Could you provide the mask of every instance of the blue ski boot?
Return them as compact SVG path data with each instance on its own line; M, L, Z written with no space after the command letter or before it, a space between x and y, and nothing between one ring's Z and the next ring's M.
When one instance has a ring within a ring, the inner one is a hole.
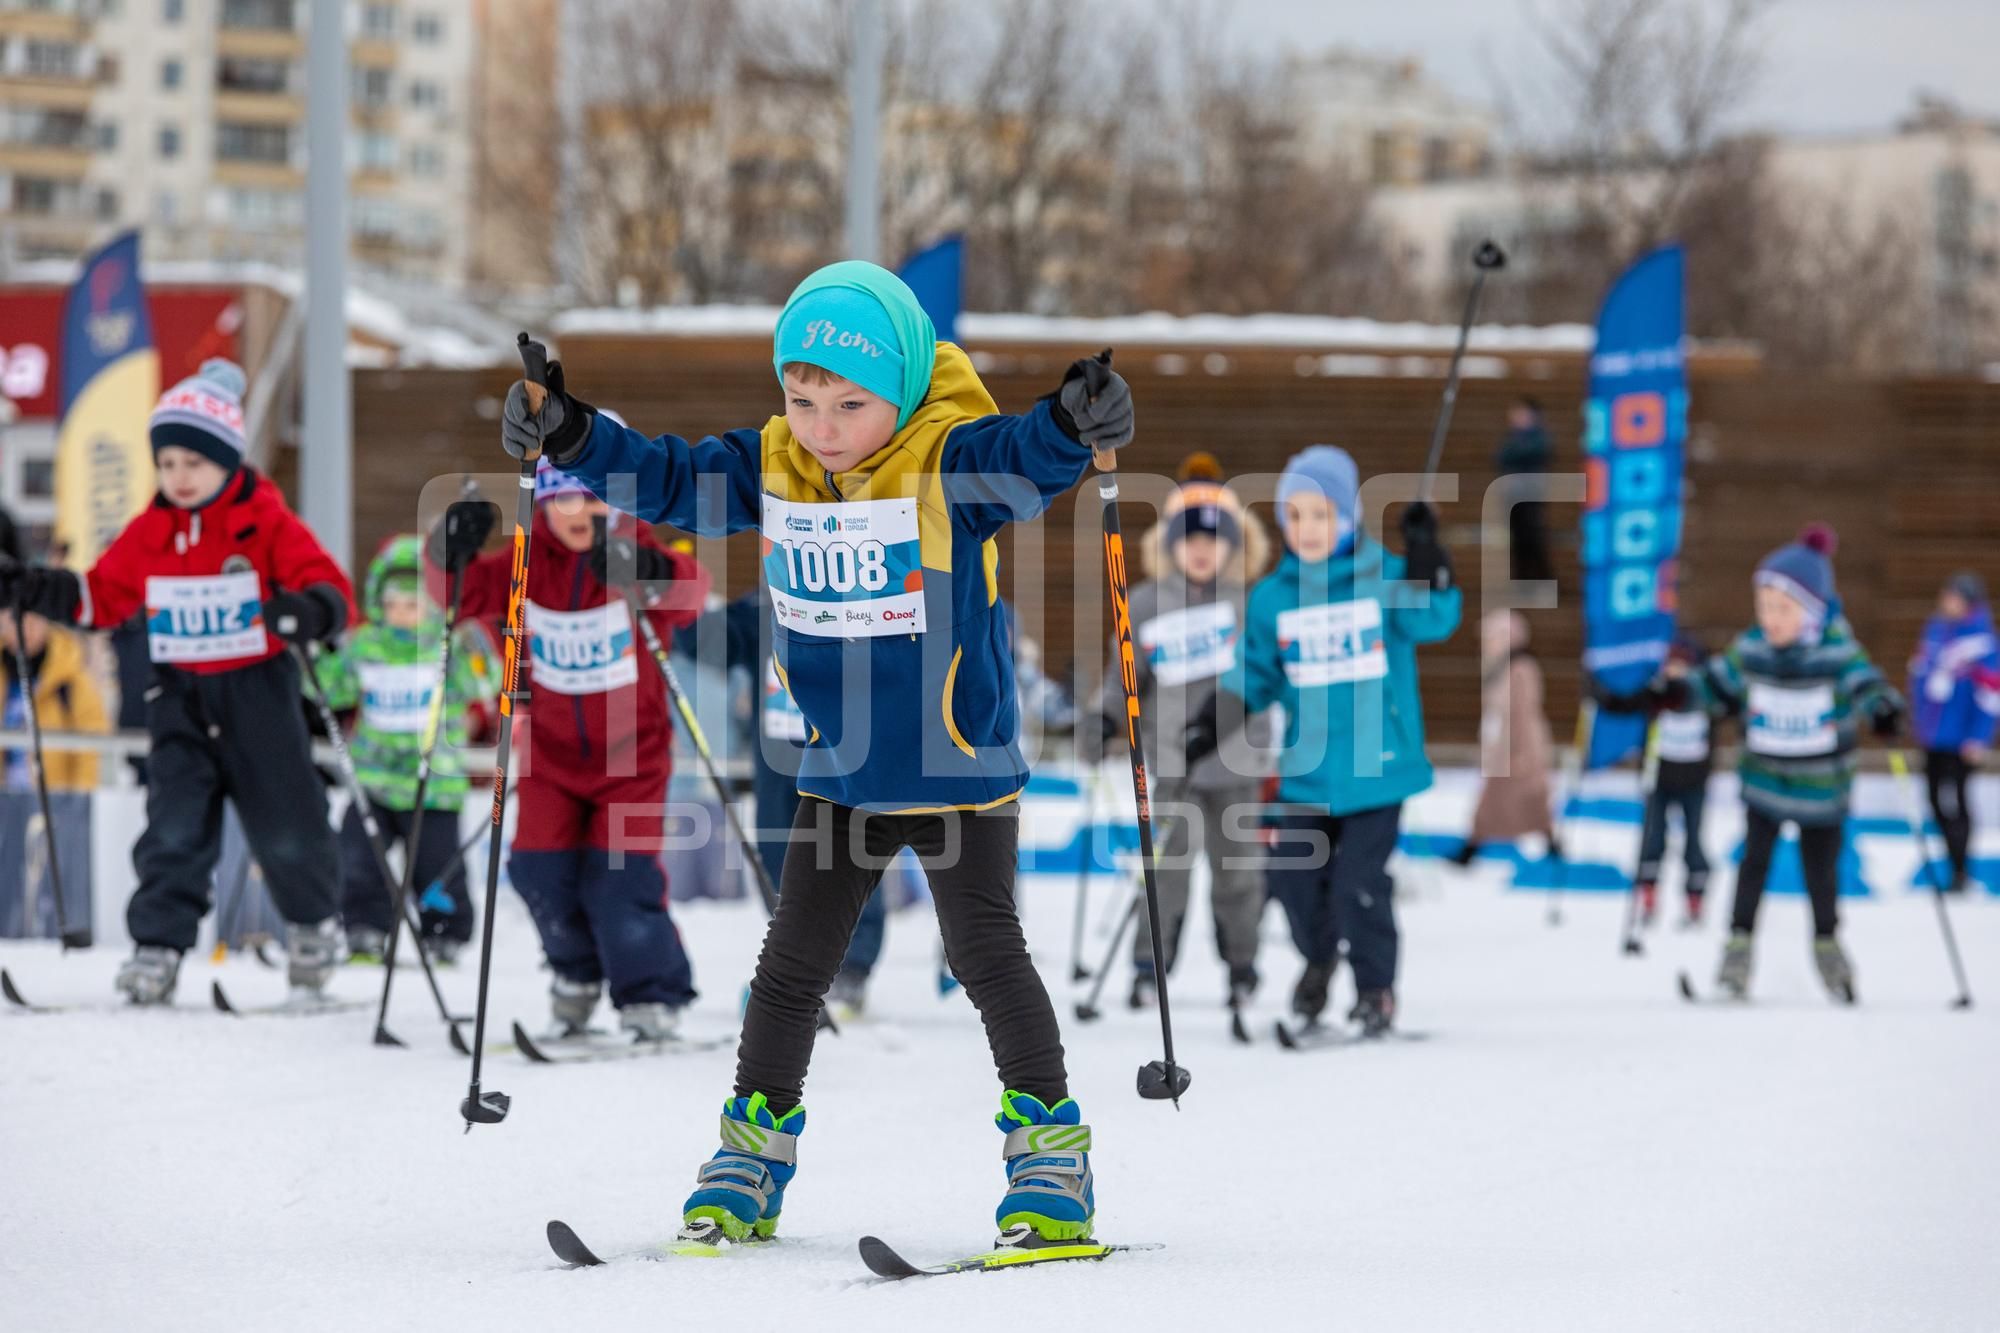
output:
M996 1212L1001 1244L1086 1240L1091 1236L1094 1219L1094 1189L1088 1154L1091 1144L1090 1128L1080 1123L1080 1107L1067 1097L1051 1108L1032 1095L1005 1090L996 1123L1006 1136L1003 1149L1009 1186Z
M774 1237L785 1190L796 1172L796 1141L805 1124L804 1107L796 1107L780 1118L770 1109L763 1093L726 1100L720 1124L721 1148L698 1170L697 1187L684 1204L681 1240L709 1244L766 1240Z

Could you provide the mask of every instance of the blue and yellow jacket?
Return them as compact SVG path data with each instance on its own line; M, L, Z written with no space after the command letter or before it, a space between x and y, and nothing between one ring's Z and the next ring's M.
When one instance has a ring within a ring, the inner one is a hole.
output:
M1338 816L1393 805L1428 788L1433 777L1426 751L1415 647L1448 638L1459 623L1462 597L1458 587L1442 593L1404 581L1404 559L1363 535L1348 552L1308 566L1290 551L1249 593L1242 657L1223 683L1253 714L1282 703L1287 731L1279 760L1277 800Z
M1091 452L1061 431L1045 401L1020 416L1001 415L961 349L939 342L930 393L891 442L854 470L830 475L776 416L758 430L739 429L693 442L667 434L654 440L599 413L580 455L563 468L621 509L707 537L762 527L768 501L814 504L882 500L915 502L920 563L898 586L921 593L926 632L848 639L803 632L778 617L772 643L777 668L812 729L798 775L800 792L841 804L907 813L991 807L1017 797L1028 777L1020 749L1011 637L999 596L995 535L1008 523L1033 519L1083 475Z

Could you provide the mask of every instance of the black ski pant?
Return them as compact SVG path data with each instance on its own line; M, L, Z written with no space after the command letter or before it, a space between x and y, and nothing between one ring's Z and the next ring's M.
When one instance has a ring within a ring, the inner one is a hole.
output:
M139 884L128 906L127 925L134 943L186 950L195 946L200 921L210 905L213 872L220 853L224 797L234 804L274 905L287 922L311 925L336 912L339 871L335 836L328 824L325 788L312 762L298 667L289 654L214 675L157 666L145 703L151 742L148 764L147 824L132 854Z
M1639 860L1635 878L1642 884L1657 884L1666 852L1670 811L1679 810L1683 831L1683 857L1686 870L1685 891L1690 897L1704 894L1710 870L1710 864L1701 841L1701 829L1705 807L1706 785L1702 784L1678 788L1658 787L1649 795L1644 810Z
M1806 889L1810 900L1816 937L1831 938L1838 927L1839 862L1844 843L1844 819L1829 825L1798 825L1800 855ZM1743 857L1738 871L1731 923L1732 931L1753 932L1774 852L1785 822L1753 807L1746 807L1746 831Z
M894 854L906 845L915 851L928 877L950 969L980 1014L1002 1085L1053 1105L1068 1095L1063 1047L1054 1007L1028 952L1013 897L1018 850L1018 806L1012 802L988 810L905 815L863 811L809 797L800 803L784 865L779 907L769 926L750 989L738 1055L736 1096L763 1093L779 1116L800 1103L819 1012L862 910Z
M1962 885L1969 877L1970 849L1973 827L1967 787L1973 769L1957 750L1931 750L1926 752L1926 774L1931 807L1944 836L1951 869L1950 889Z
M426 811L418 836L412 893L417 899L424 933L468 943L472 936L473 912L465 885L462 858L458 857L459 821L457 810L433 809ZM348 931L363 928L389 933L393 919L393 895L399 886L384 881L358 808L350 804L339 833L343 891L341 912ZM388 855L400 844L407 857L414 812L376 805L371 806Z
M1359 991L1392 989L1397 975L1399 936L1393 910L1393 883L1386 866L1397 845L1402 805L1398 804L1337 816L1292 811L1277 817L1266 869L1266 885L1285 910L1295 945L1309 965L1332 967L1344 942Z

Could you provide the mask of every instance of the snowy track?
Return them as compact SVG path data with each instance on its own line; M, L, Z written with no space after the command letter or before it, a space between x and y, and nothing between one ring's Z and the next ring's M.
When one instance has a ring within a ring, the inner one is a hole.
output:
M870 1284L855 1242L873 1232L921 1264L982 1248L1001 1178L990 1062L969 1005L933 994L934 929L920 912L895 916L869 1022L819 1044L802 1165L778 1248L726 1257L562 1272L541 1234L559 1216L608 1254L666 1238L729 1084L732 1049L560 1070L492 1056L485 1083L514 1097L507 1123L465 1134L456 1110L466 1079L419 987L398 986L399 1051L371 1047L372 1012L246 1023L207 1011L207 982L219 974L243 1004L275 997L281 980L252 962L186 968L177 1013L0 1014L0 1325L25 1329L512 1329L712 1327L1023 1329L1054 1318L1074 1328L1216 1328L1753 1330L1993 1330L2000 1299L1991 1235L2000 1188L2000 902L1953 905L1981 1009L1955 1014L1930 906L1919 897L1842 904L1864 1004L1836 1010L1813 982L1800 900L1767 902L1753 1007L1693 1007L1675 994L1675 969L1711 976L1718 936L1656 933L1643 960L1618 955L1619 902L1573 896L1560 930L1544 925L1541 900L1478 878L1405 905L1404 1019L1432 1040L1286 1057L1266 1037L1296 970L1273 909L1253 1048L1230 1041L1205 919L1188 923L1193 968L1175 987L1180 1050L1195 1079L1180 1112L1133 1095L1135 1067L1157 1054L1155 1018L1109 1007L1099 1024L1065 1023L1075 1091L1097 1131L1101 1236L1169 1246L1109 1263L891 1287ZM726 1033L762 931L762 913L750 905L682 909L704 994L689 1035ZM0 957L31 1000L105 1000L117 956L6 943ZM514 909L502 911L491 1041L546 1012L530 930ZM1028 925L1046 976L1066 974L1070 889L1060 877L1024 888ZM453 1005L470 1011L475 977L464 967L443 978ZM337 989L371 995L381 973L351 969Z

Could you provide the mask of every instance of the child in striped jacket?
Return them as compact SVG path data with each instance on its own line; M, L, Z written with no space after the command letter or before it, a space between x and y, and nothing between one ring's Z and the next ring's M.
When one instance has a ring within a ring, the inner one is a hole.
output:
M1739 714L1744 738L1739 767L1746 817L1745 843L1718 986L1734 998L1746 996L1751 973L1753 932L1773 853L1785 822L1796 825L1814 926L1813 956L1822 980L1836 999L1853 1001L1853 971L1836 938L1838 874L1860 725L1864 718L1879 736L1892 739L1901 730L1904 702L1853 636L1844 618L1828 618L1837 602L1832 567L1821 550L1795 542L1768 555L1754 575L1756 622L1723 651L1692 667L1677 664L1644 693L1608 701L1616 709L1651 700L1667 706Z

